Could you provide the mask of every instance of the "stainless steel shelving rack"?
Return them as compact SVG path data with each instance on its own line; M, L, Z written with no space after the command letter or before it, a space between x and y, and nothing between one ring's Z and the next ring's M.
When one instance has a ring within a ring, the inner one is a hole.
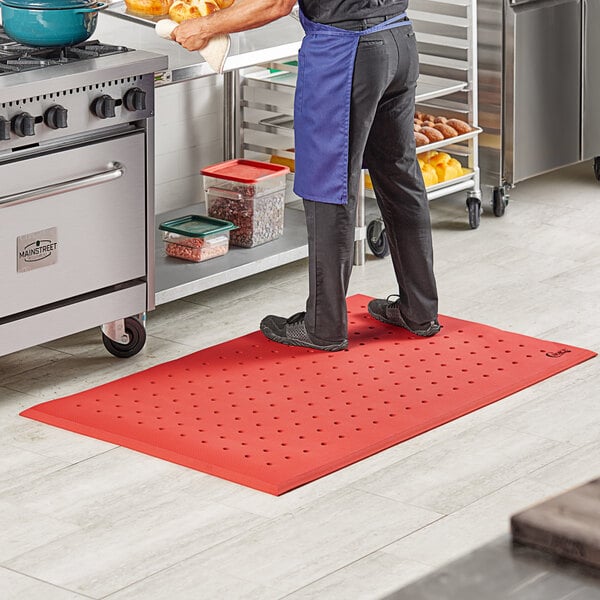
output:
M420 147L418 153L443 147L445 151L457 158L468 171L468 175L433 186L428 189L428 198L432 200L463 191L468 192L466 201L470 227L474 229L480 225L481 201L478 137L482 130L478 127L477 20L477 0L411 0L409 13L418 41L421 77L441 78L463 84L459 89L449 87L428 98L417 97L417 109L424 112L462 119L470 123L474 128L472 134Z
M477 121L477 25L476 0L411 0L408 13L417 34L420 65L420 75L417 86L416 101L418 110L462 119L474 125L474 132L453 139L420 147L418 153L440 148L459 159L468 172L462 177L430 187L427 196L432 200L463 191L467 192L467 206L471 228L479 227L481 208L477 137L481 131ZM297 69L294 55L287 59L263 64L244 73L242 82L241 103L243 108L242 141L244 150L256 156L273 155L293 159L293 109L293 97L296 85ZM366 236L364 217L364 201L358 209L356 236L356 263L362 263ZM369 196L373 193L366 190L364 195Z

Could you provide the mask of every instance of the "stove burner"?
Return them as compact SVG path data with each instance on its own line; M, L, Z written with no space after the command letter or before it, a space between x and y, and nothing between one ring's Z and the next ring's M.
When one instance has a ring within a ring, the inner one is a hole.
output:
M72 46L53 48L38 48L25 46L10 39L0 26L0 76L7 74L43 68L49 66L60 65L103 56L122 53L130 51L128 47L103 44L95 40L87 41Z

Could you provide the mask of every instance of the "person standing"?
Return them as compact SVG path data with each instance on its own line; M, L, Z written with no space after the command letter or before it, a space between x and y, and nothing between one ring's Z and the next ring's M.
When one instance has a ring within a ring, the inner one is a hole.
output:
M304 200L309 250L309 293L305 310L288 317L270 315L261 320L260 329L267 338L283 344L336 352L348 348L348 329L346 299L353 262L356 209L362 167L368 168L388 239L399 293L369 302L368 313L376 319L428 338L441 330L437 317L437 291L433 268L433 252L428 201L416 154L413 130L416 85L419 68L414 30L406 14L408 0L299 0L300 20L306 34L298 55L298 79L294 102L295 168L294 192ZM171 36L189 50L200 50L212 36L255 28L288 14L296 3L292 0L237 0L232 6L204 18L183 22Z

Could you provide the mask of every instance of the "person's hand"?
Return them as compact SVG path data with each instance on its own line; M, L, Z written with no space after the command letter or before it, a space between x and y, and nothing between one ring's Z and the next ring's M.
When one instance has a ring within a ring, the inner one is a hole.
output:
M172 31L171 38L188 50L193 51L202 50L207 44L211 37L206 29L204 22L204 18L201 17L184 21Z

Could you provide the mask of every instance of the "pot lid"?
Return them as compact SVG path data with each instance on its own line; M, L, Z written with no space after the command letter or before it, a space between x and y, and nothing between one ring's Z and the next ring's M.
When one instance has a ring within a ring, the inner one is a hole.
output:
M31 9L69 9L83 7L87 7L96 3L98 0L0 0L0 4L5 4L12 7Z

